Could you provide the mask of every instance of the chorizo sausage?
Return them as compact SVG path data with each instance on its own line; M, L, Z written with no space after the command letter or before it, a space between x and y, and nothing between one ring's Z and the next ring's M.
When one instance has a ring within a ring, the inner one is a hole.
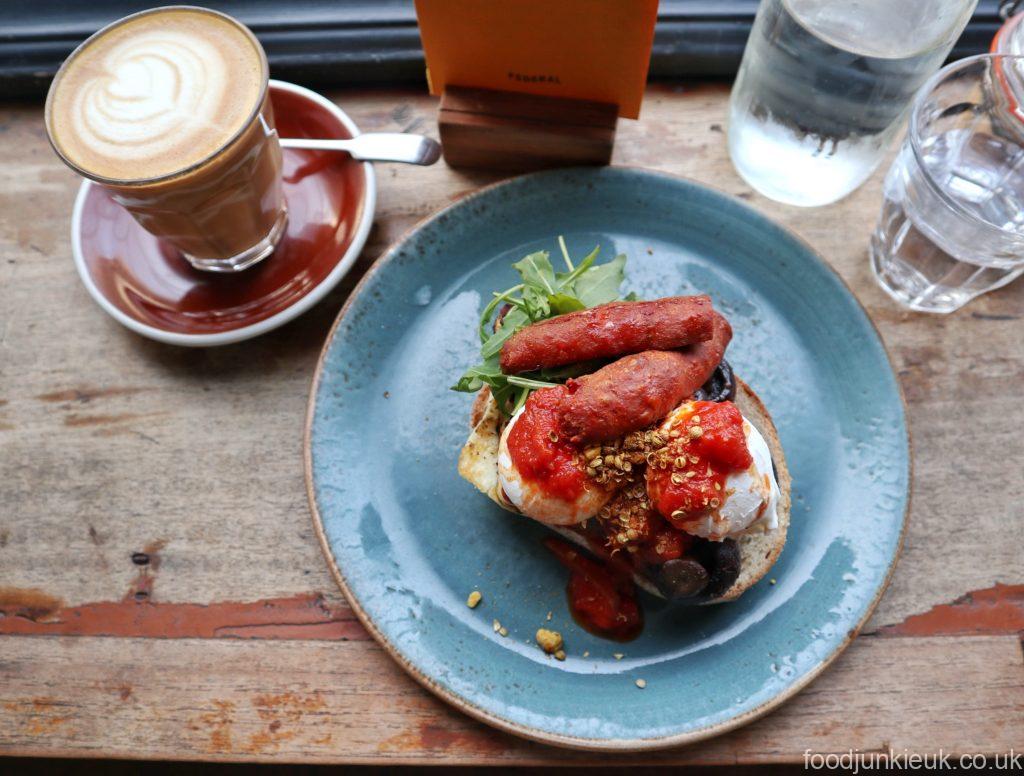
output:
M681 402L701 387L712 374L721 360L732 335L731 327L726 319L714 312L714 333L711 339L678 351L647 351L626 356L590 374L567 382L568 393L562 405L561 426L563 433L575 444L609 440L649 426L661 420Z
M707 295L670 297L650 301L614 302L565 314L527 326L514 334L503 345L500 356L501 370L507 374L513 374L597 359L605 359L648 350L670 350L710 339L713 330L711 301Z

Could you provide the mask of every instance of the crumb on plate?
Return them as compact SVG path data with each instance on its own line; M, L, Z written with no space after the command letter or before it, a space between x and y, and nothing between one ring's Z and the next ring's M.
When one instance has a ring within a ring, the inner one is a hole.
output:
M548 654L554 654L563 648L563 640L562 635L558 632L543 628L539 628L536 633L536 643Z

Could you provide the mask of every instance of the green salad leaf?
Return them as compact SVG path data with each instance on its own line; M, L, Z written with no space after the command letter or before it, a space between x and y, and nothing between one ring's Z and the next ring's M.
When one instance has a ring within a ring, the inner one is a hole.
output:
M620 254L608 263L591 267L588 271L579 277L575 284L575 294L579 302L585 307L592 307L618 298L620 286L624 276L626 257Z
M495 292L481 314L479 325L481 363L469 368L451 389L458 391L475 393L485 385L489 386L500 409L507 417L521 407L533 390L562 383L569 378L592 371L594 365L578 364L519 375L506 375L501 372L499 358L501 347L516 331L532 323L617 300L624 277L626 257L621 254L604 264L595 264L600 250L597 246L576 265L570 257L564 240L560 235L558 242L566 269L560 272L553 267L549 251L531 253L512 265L521 278L521 282L502 292ZM499 323L494 320L504 310Z
M586 309L586 304L580 299L569 294L561 293L557 293L548 298L551 312L555 315L559 315L579 310Z

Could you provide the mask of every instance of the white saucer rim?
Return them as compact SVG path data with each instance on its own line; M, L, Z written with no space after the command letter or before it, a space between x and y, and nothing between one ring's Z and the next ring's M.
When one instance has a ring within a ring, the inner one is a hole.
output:
M71 224L71 246L75 265L85 288L96 303L108 314L125 327L145 337L168 344L195 347L205 347L232 344L259 336L283 325L307 311L324 298L350 270L364 247L374 220L376 205L376 177L371 162L362 162L365 190L361 217L348 248L334 267L314 288L286 308L263 320L230 331L196 334L169 331L139 321L115 306L97 287L85 263L81 240L81 220L87 195L94 182L83 180L75 200ZM332 113L346 128L352 136L360 134L357 125L342 109L320 94L304 87L271 78L270 86L310 99Z

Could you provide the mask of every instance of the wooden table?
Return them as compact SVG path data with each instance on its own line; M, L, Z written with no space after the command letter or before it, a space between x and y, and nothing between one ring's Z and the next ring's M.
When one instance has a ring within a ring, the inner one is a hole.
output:
M355 620L327 570L309 518L300 453L308 386L324 336L353 283L390 242L435 209L496 178L488 174L380 165L378 219L359 264L337 290L303 318L252 342L205 350L180 349L141 339L105 316L81 287L70 257L68 226L78 179L60 164L46 143L40 106L0 107L0 752L40 755L391 763L615 763L618 758L552 749L488 729L434 699L397 668ZM890 349L908 401L915 453L911 525L894 581L863 634L821 678L777 712L728 735L684 749L620 759L648 763L803 762L804 751L897 750L995 753L1024 748L1024 475L1024 391L1024 282L997 292L946 318L902 312L873 284L865 249L880 201L880 174L842 203L813 211L777 205L751 192L729 164L724 133L727 90L721 86L660 85L650 88L641 122L621 121L614 163L654 168L698 179L736 195L801 234L839 271L865 304ZM436 132L434 101L416 91L334 93L363 129Z

